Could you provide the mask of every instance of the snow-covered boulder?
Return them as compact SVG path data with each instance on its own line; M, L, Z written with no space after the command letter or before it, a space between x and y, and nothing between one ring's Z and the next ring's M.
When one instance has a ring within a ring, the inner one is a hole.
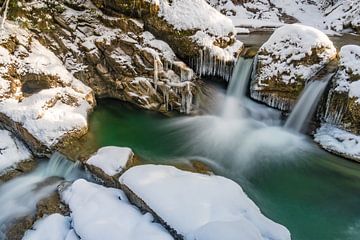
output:
M338 32L349 31L354 31L360 34L360 2L357 0L338 0L336 4L327 8L325 12L325 23L328 28Z
M103 181L107 184L112 186L116 186L117 180L118 178L126 169L132 162L134 154L130 148L111 146L101 148L93 155L86 161L86 165L89 170L98 178Z
M96 5L103 9L110 9L133 16L142 18L147 28L156 36L165 41L174 49L175 53L183 59L189 60L199 74L220 76L227 80L229 80L233 65L239 52L244 45L236 39L236 32L231 20L214 9L204 0L175 0L171 1L163 0L136 0L132 1L122 0L117 1L107 0L92 0Z
M70 227L70 223L71 217L66 217L60 214L56 213L51 215L50 215L36 221L30 230L26 231L22 240L38 240L42 239L51 240L78 240L78 238L72 238L74 233L70 231L71 225Z
M7 23L0 37L0 120L9 128L16 132L27 144L34 152L40 155L44 155L57 145L60 145L72 138L79 137L87 132L87 118L88 114L92 109L95 103L93 96L92 90L75 78L71 73L67 71L63 64L51 51L46 48L27 31L22 29L15 25Z
M34 164L32 160L32 155L25 145L21 142L7 130L0 130L0 180L7 180L13 177L13 175L17 175L17 170L15 169L20 169L25 172L26 170L30 170Z
M342 47L339 54L340 58L339 68L332 82L327 99L323 120L327 124L319 129L316 135L316 141L320 143L324 148L343 155L348 155L353 158L360 158L356 145L359 137L354 136L353 134L360 135L360 51L360 46L354 45L347 45ZM352 143L354 147L349 147ZM330 141L331 138L335 141Z
M171 236L160 224L154 223L152 215L148 213L142 214L139 209L130 204L124 193L120 190L112 188L107 188L81 179L76 181L62 192L63 201L68 205L71 212L72 227L80 239L95 240L103 239L110 240L173 240Z
M214 239L231 240L235 239L258 240L264 240L269 239L276 240L280 240L290 239L290 233L286 228L274 222L262 215L258 207L248 198L239 185L232 181L223 177L211 175L206 175L184 171L178 169L170 166L148 165L144 165L131 168L122 175L119 180L125 190L130 196L134 202L140 205L140 207L152 212L158 217L159 221L166 225L175 238L190 240L210 240Z
M260 48L257 56L256 75L251 84L251 97L257 100L262 101L271 106L283 110L289 110L303 89L307 80L311 79L318 72L327 64L336 57L336 50L333 44L325 34L314 28L297 24L290 24L282 27L276 30L266 43Z

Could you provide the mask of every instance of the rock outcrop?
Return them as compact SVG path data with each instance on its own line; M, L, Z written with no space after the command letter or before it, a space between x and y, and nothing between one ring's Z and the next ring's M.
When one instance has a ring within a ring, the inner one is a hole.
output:
M306 83L310 79L327 64L336 57L336 50L333 44L325 34L316 29L298 24L287 25L276 30L270 38L260 49L256 58L256 74L251 83L250 91L251 97L272 107L287 111L291 109Z
M338 32L347 31L352 31L360 33L360 2L356 0L341 0L336 2L336 4L327 8L325 12L325 23L327 24L328 28Z
M121 13L142 19L146 28L157 37L167 42L174 50L177 55L191 65L200 75L219 76L227 80L230 78L233 66L237 56L242 48L242 43L236 40L236 34L235 29L230 19L222 15L214 9L203 0L181 0L168 1L162 0L158 1L142 0L129 1L125 0L114 1L110 0L93 0L96 6L100 7L103 11Z
M71 73L67 71L62 62L50 51L46 48L27 31L19 28L18 26L8 23L2 31L0 42L0 82L1 86L0 103L0 119L4 126L9 129L22 139L36 155L46 155L58 145L63 144L67 139L79 137L87 132L87 116L94 106L95 102L92 90L73 77Z
M315 140L321 144L326 149L354 159L360 161L360 144L358 135L360 134L360 61L360 46L354 45L346 45L340 49L340 58L339 69L334 78L327 98L326 104L322 119L324 123L315 135Z

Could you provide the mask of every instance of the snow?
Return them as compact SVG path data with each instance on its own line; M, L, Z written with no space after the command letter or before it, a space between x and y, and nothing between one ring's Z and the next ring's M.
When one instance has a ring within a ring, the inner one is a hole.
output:
M317 29L299 24L290 24L277 29L268 40L259 50L258 60L262 67L257 77L260 83L265 80L274 77L281 76L281 81L287 84L293 84L299 77L304 80L311 78L315 74L327 63L336 56L336 49L333 44L326 35ZM313 49L320 49L323 48L324 50L317 54L320 61L309 65L305 64L297 64L297 63L313 53Z
M97 153L90 157L86 164L89 164L99 168L105 173L110 176L114 176L120 173L125 170L127 163L131 160L133 156L133 151L129 148L123 147L107 146L109 147L104 147L98 150Z
M330 6L329 1L323 0L312 1L302 0L267 0L259 1L255 0L243 1L235 5L232 0L206 0L219 11L223 13L231 19L236 27L257 28L269 27L274 28L280 27L285 23L296 21L302 24L320 29L322 31L331 34L335 31L340 33L346 31L350 27L356 27L360 26L360 2L357 0L336 0L334 6Z
M30 152L22 142L21 142L12 135L9 131L0 129L0 173L5 170L11 167L13 167L17 164L22 161L29 160L32 156Z
M355 159L360 159L360 136L358 136L338 128L330 124L325 124L320 125L322 126L316 131L316 133L314 136L315 141L320 144L323 148L327 149L327 150L342 154Z
M340 68L335 79L336 79L336 86L335 90L339 92L348 92L350 97L360 98L360 46L354 45L346 45L341 48L339 53L340 57ZM360 103L359 99L358 102Z
M290 239L290 234L286 228L274 222L262 215L258 207L248 198L239 185L232 181L223 177L205 175L183 171L171 166L148 165L134 167L128 170L120 177L119 181L128 187L139 197L162 219L172 228L185 237L186 240L204 240L215 239L230 240L235 239L239 240L268 239L276 240L285 239Z
M31 229L25 232L25 234L22 240L38 240L42 239L51 240L68 240L72 239L66 238L70 230L70 217L66 217L59 214L52 214L41 219L35 222L35 223Z
M151 214L147 213L143 215L139 210L129 203L124 193L120 190L112 188L107 188L81 179L76 181L62 192L62 197L64 201L70 207L72 222L72 226L77 234L81 239L92 240L106 239L107 240L169 240L174 239L158 224L153 222L153 218Z
M27 131L45 145L50 147L57 143L66 133L73 132L87 128L87 116L92 107L92 90L74 77L64 66L62 62L49 50L40 44L36 39L32 38L30 45L29 43L31 34L13 24L7 23L0 41L5 42L11 36L16 36L19 42L17 50L12 54L2 46L0 48L0 61L1 65L0 70L0 85L5 88L0 91L3 93L0 97L0 112L4 114L14 121L21 124ZM10 83L7 79L8 69L13 66L16 67L17 74L21 76L25 76L29 74L34 74L40 78L50 79L42 81L49 81L50 88L41 90L32 94L23 94L20 81L17 79L12 80L16 89L10 89ZM28 49L22 47L27 45Z
M230 19L220 13L213 8L204 0L174 0L170 3L164 0L159 0L160 11L159 16L162 17L169 23L179 30L199 29L204 31L212 35L222 36L226 36L232 33L235 33L235 29Z

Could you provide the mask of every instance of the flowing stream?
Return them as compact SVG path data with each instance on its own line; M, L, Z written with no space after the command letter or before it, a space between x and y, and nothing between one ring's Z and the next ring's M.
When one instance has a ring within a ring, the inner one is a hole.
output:
M324 78L326 79L319 81L318 80L310 82L305 88L299 99L297 103L287 120L285 124L286 128L295 130L296 132L300 132L306 125L308 121L312 116L315 110L328 83L332 76L332 74L330 74Z
M230 81L247 81L230 83L228 92L223 98L218 110L210 115L190 117L175 117L170 119L155 113L137 109L129 105L113 100L104 100L99 102L99 106L90 119L89 141L95 137L97 147L110 145L129 146L138 154L144 163L169 164L189 164L191 160L199 160L211 166L215 173L228 177L239 183L265 214L272 219L286 226L290 231L294 240L349 240L360 239L360 169L359 165L329 154L318 148L307 136L289 131L281 125L281 120L278 112L253 102L246 98L244 89L233 90L231 86L247 86L249 80L247 71L243 70ZM248 66L238 66L239 69L251 69L251 60L242 62Z
M0 185L0 240L5 238L4 234L8 225L12 223L15 219L27 216L35 212L37 203L42 199L47 197L56 191L58 185L64 180L70 181L86 175L80 169L77 164L69 161L62 155L55 152L48 162L41 162L37 168L33 172L14 179Z

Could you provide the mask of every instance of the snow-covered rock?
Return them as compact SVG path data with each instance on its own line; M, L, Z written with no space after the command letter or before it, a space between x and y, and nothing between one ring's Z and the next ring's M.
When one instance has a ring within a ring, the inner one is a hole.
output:
M19 163L30 160L32 156L30 152L25 145L12 135L9 131L0 129L0 175L4 174L4 171L8 170L17 166Z
M160 0L155 1L143 0L128 1L122 0L118 1L104 0L92 0L96 5L105 9L108 8L130 15L137 17L142 18L146 27L156 36L167 42L182 59L188 59L199 74L220 76L227 80L229 79L234 63L239 52L244 45L236 39L236 31L230 19L220 13L213 8L204 0L172 0L174 1Z
M323 148L331 152L342 156L348 158L358 161L360 161L360 136L356 135L344 130L340 129L336 126L329 124L322 124L321 128L318 128L314 136L315 141L320 144Z
M224 177L205 175L183 171L171 166L144 165L131 168L124 173L119 180L123 185L125 189L130 189L132 194L139 198L138 203L143 201L146 204L145 209L153 211L168 228L175 230L174 235L183 237L187 240L202 240L217 239L228 240L238 239L251 240L255 239L260 240L270 239L274 240L281 239L290 239L290 233L286 228L274 222L262 215L259 209L247 196L238 184Z
M325 34L314 28L298 24L286 25L276 30L272 35L267 42L265 42L259 50L257 57L256 75L251 84L251 96L259 101L263 101L269 105L284 110L289 110L303 89L307 80L311 78L333 59L336 57L336 49L333 44Z
M359 19L360 3L356 0L338 0L334 1L324 0L313 0L315 1L301 0L288 1L280 0L247 0L243 1L229 0L206 0L213 6L225 15L229 17L237 28L241 28L243 33L248 33L254 28L275 28L280 27L285 24L298 22L302 24L314 27L321 30L332 34L334 31L339 33L351 31L354 32L359 32L360 21Z
M26 231L24 235L23 240L38 240L42 239L51 240L70 240L71 238L66 237L71 234L70 231L70 217L66 217L56 213L45 217L35 222L35 223L30 230Z
M326 9L325 14L325 23L328 28L338 32L342 32L346 30L349 31L354 31L360 34L360 2L357 0L339 0L334 6L330 6Z
M151 214L147 213L143 215L140 210L129 203L124 193L120 190L112 188L106 188L100 185L94 184L81 179L76 181L62 192L62 197L65 203L69 206L71 213L72 227L80 239L95 240L103 239L110 240L169 240L173 239L169 233L160 225L153 222L153 218Z
M94 106L93 91L78 80L65 68L63 64L51 51L46 48L28 32L15 25L7 23L0 38L0 84L1 88L0 103L0 113L1 119L7 126L17 132L26 142L33 151L41 155L47 152L49 148L53 148L58 143L67 140L64 138L78 136L87 132L87 116Z
M101 148L93 155L86 161L86 165L89 170L98 178L108 184L112 186L116 186L115 182L117 182L117 178L124 172L127 167L131 164L134 154L130 148L124 147L109 146Z
M360 46L354 45L347 45L342 47L339 54L340 58L339 67L338 71L333 79L326 102L325 111L323 115L323 120L325 123L322 127L318 129L314 139L321 144L325 149L354 159L360 159L359 147L358 145L360 130L360 57Z

